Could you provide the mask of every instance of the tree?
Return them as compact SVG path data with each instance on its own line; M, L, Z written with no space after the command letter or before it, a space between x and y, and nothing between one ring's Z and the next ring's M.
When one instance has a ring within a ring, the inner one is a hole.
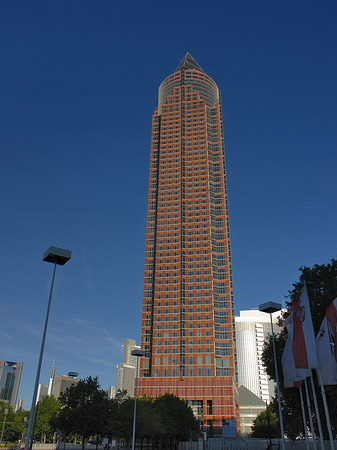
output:
M60 414L52 420L52 428L61 430L65 436L74 435L78 435L82 436L82 448L84 449L85 439L95 435L101 436L102 432L107 428L106 419L108 414L109 404L105 390L101 390L97 377L90 377L79 381L78 385L73 385L62 394L59 399L61 406Z
M188 440L190 436L190 431L199 431L199 424L194 416L192 411L185 401L171 394L165 394L164 396L153 398L147 397L137 398L136 433L136 438L142 443L145 438L147 441L152 440L152 448L166 448L168 446L176 448L178 440ZM119 439L125 439L127 443L131 440L133 431L134 399L127 397L122 393L118 393L115 398L109 401L108 412L107 427L105 431L105 436L112 437ZM157 443L158 439L161 439L161 444Z
M4 423L4 430L3 441L8 441L13 442L15 438L15 432L13 428L15 414L12 407L8 404L4 402L0 401L0 436L1 434L3 425ZM6 416L5 412L6 408L8 410ZM9 430L11 430L12 431L8 434Z
M265 410L258 414L253 423L252 432L252 437L257 438L267 438L271 439L280 436L279 422L277 416L268 408Z
M40 401L36 410L37 417L35 426L34 439L39 439L43 442L52 442L54 432L54 428L51 426L51 418L56 417L60 409L60 402L52 396L46 396Z
M316 336L319 329L327 307L337 296L337 260L332 259L331 263L320 265L315 265L311 268L307 267L300 267L301 274L298 282L293 283L293 288L289 293L292 301L296 299L302 288L306 282L309 299L314 330ZM304 433L299 393L298 388L292 388L284 389L283 384L283 376L281 363L281 359L287 337L287 331L284 325L284 320L290 313L290 303L288 303L288 312L280 319L279 324L282 328L282 332L275 336L275 342L277 358L279 381L280 379L281 406L285 432L288 437L294 439L298 437L303 437ZM331 422L335 436L337 429L337 386L325 386ZM266 341L263 353L263 362L266 368L268 375L274 380L276 380L271 336ZM318 395L320 414L323 429L326 433L325 438L327 438L327 429L325 421L325 416L321 396ZM278 414L277 400L273 401L273 411ZM316 393L320 392L316 379L315 383ZM317 425L314 432L318 434Z
M163 434L166 439L173 439L174 443L174 447L176 447L177 442L181 440L189 440L191 432L196 432L200 431L200 425L198 421L195 417L191 409L185 401L174 395L168 393L153 400L153 407L156 413L161 418L161 422L164 428L164 432Z
M21 440L21 442L23 442L25 438L27 430L29 418L30 411L25 410L21 409L18 409L16 413L15 413L13 425L12 430L13 428L13 441L17 441Z
M134 400L126 395L126 391L117 393L115 397L109 401L109 413L107 423L108 427L104 435L110 438L124 439L128 442L131 440L133 431ZM152 407L153 399L148 397L137 398L136 432L137 439L140 439L158 437L163 431L161 420Z
M108 400L105 392L101 390L97 378L89 378L82 380L75 386L71 386L60 398L61 408L57 417L51 417L52 430L62 430L64 437L75 435L82 435L82 449L85 439L93 436L125 439L127 443L131 440L133 431L134 399L127 396L125 392L118 392L114 399ZM162 439L161 448L166 448L169 442L170 448L176 448L178 440L188 440L191 432L199 431L199 424L192 411L185 401L171 394L165 394L164 396L153 398L145 397L137 399L136 438L142 442L144 438L157 440ZM158 448L155 441L151 448Z

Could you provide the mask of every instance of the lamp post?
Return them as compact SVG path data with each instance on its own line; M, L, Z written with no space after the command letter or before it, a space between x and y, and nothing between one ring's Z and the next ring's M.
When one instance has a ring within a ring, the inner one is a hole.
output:
M280 421L281 441L281 446L282 450L285 450L284 431L282 414L281 409L281 403L280 396L279 383L277 363L275 346L274 337L273 323L272 318L272 313L276 312L281 310L282 308L281 304L273 302L267 302L258 306L261 312L269 313L270 315L271 326L272 336L273 351L275 368L276 380L277 389L278 403Z
M135 349L131 351L131 355L137 357L136 373L135 386L135 399L134 408L133 427L133 431L132 450L136 449L135 448L135 438L136 418L136 412L137 392L138 373L139 363L139 358L143 356L145 356L145 351L140 349Z
M32 404L29 419L27 432L25 444L25 450L28 450L31 434L34 416L35 406L37 395L38 388L43 355L46 335L52 296L54 282L56 269L56 265L64 265L71 257L71 251L60 248L54 247L49 247L43 256L43 261L49 262L54 264L54 267L51 285L47 310L46 315L42 340L36 376L35 385L33 393Z

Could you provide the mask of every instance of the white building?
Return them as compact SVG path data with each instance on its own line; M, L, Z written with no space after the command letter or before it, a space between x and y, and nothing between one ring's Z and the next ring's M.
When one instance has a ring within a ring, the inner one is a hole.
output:
M265 402L269 403L271 399L274 395L275 383L269 379L262 362L262 355L264 342L267 335L271 333L270 315L256 310L247 310L245 311L240 311L240 316L235 316L236 339L236 343L238 370L238 386L244 385L250 391ZM282 312L275 312L272 316L274 332L279 333L280 329L277 325L278 318Z
M110 385L112 386L108 386L107 392L108 398L109 400L115 397L115 391L116 393L115 386Z
M132 397L134 396L134 385L136 372L137 362L137 357L131 355L131 351L136 348L140 348L141 347L136 345L136 341L131 339L125 339L124 342L123 363L117 365L116 378L116 383L115 388L116 392L119 390L126 390L128 395ZM138 375L139 373L139 367L138 369Z

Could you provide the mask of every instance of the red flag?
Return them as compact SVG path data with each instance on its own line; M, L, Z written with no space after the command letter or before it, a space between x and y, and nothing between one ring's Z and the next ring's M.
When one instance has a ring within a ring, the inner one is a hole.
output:
M295 366L294 356L293 351L293 330L294 332L293 311L290 315L286 320L286 324L288 335L287 341L284 349L281 361L283 370L284 386L285 388L294 387L299 387L303 379L311 375L311 370L309 369L299 371L302 372L299 374Z
M306 369L317 368L319 367L316 348L315 339L311 316L309 301L305 283L300 294L292 304L293 314L293 337L292 348L296 371L299 376L301 372L297 369Z

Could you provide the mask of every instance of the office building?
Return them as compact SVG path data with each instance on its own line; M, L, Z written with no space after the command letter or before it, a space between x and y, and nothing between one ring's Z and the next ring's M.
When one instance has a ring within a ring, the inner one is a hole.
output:
M244 385L250 391L265 402L269 403L274 394L275 387L275 383L269 379L262 361L262 357L264 341L268 334L271 334L271 330L270 315L256 310L248 310L244 311L240 311L240 315L235 318L236 340L236 344L238 368L238 386ZM272 316L274 332L281 332L277 324L278 318L281 312L275 312Z
M54 393L53 394L55 398L57 398L69 388L73 385L77 385L80 380L76 378L79 374L76 372L69 372L68 375L64 375L56 376L55 381L54 389Z
M137 361L136 357L131 355L131 351L136 348L141 348L136 345L136 341L131 339L124 339L123 363L117 365L116 376L116 383L115 388L116 392L125 390L132 398L134 395L134 389L135 377L136 373ZM138 372L139 374L139 367Z
M141 358L139 385L139 395L157 396L169 392L187 400L197 416L208 429L208 435L220 434L238 419L238 400L235 382L234 311L225 163L220 92L215 82L208 76L188 52L173 74L164 79L159 88L157 106L153 114L148 204L141 347L147 354Z
M0 400L5 402L11 405L15 411L17 398L21 377L22 372L23 364L22 362L15 362L0 360Z

